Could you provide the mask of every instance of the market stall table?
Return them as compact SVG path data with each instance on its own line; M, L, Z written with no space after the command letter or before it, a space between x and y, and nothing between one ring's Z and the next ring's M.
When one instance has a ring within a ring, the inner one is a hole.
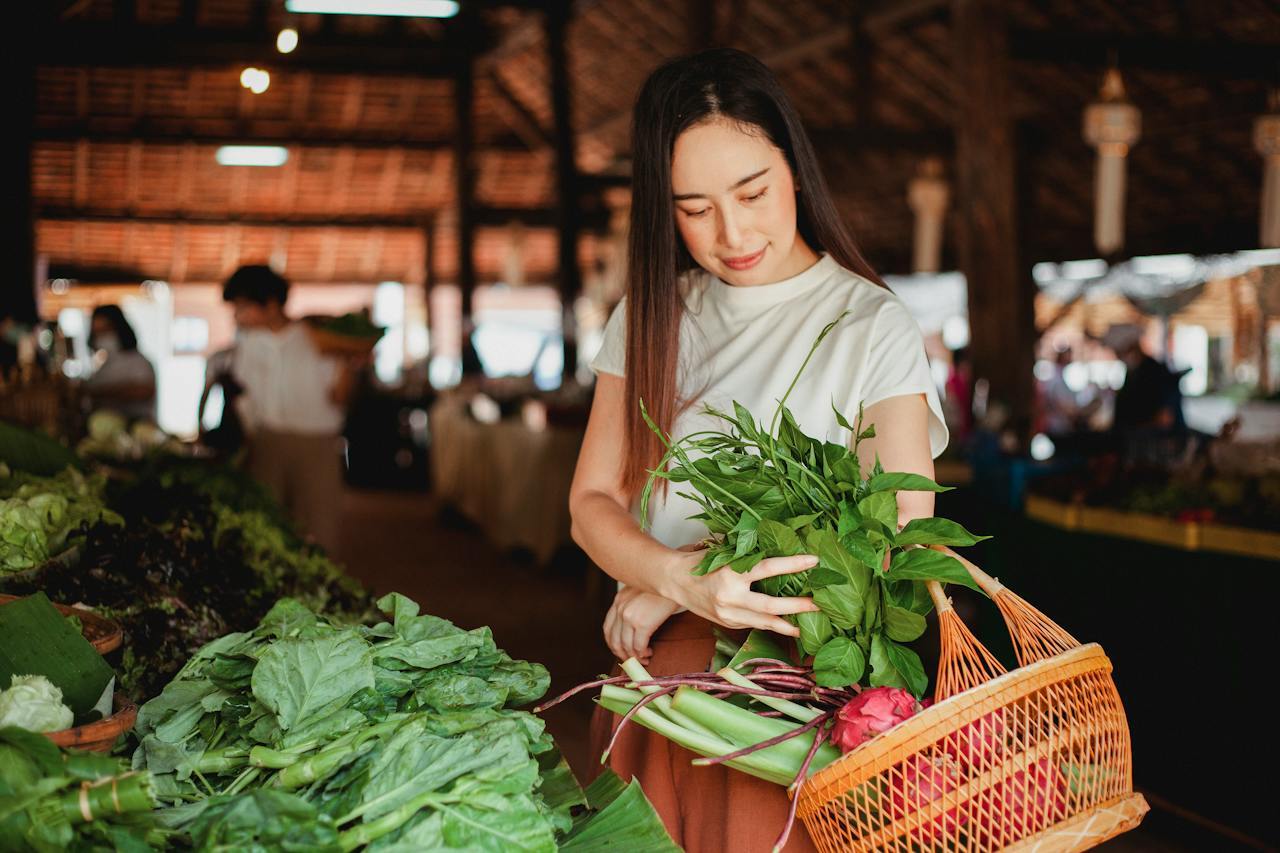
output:
M482 424L468 413L465 401L455 396L442 399L430 411L432 481L437 496L479 526L492 543L503 549L527 548L540 564L548 562L559 547L570 543L569 491L583 435L582 429L551 426L539 429L511 419Z

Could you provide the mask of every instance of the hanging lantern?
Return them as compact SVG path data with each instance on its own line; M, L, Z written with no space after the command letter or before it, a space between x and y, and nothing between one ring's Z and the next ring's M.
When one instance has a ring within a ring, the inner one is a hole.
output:
M940 271L944 220L950 193L949 185L943 177L943 165L939 158L928 158L921 163L917 171L917 175L909 184L907 197L908 203L915 215L913 258L913 273L935 273Z
M1095 179L1095 204L1094 237L1096 247L1103 257L1111 256L1122 248L1124 241L1124 211L1126 168L1125 159L1129 149L1139 139L1141 127L1141 112L1126 99L1123 82L1118 69L1112 68L1106 74L1101 91L1101 100L1087 106L1084 115L1084 139L1098 151Z
M525 280L526 264L526 233L524 225L518 221L514 221L507 227L507 242L503 262L503 279L506 284L516 287L523 285Z
M1270 112L1256 119L1254 125L1254 145L1264 159L1264 175L1260 214L1260 246L1264 248L1280 248L1280 90L1273 90L1270 100Z

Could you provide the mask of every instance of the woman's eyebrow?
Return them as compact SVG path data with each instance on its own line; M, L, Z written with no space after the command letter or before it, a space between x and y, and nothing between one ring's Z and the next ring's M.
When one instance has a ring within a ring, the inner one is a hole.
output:
M771 167L767 167L761 170L741 179L733 184L729 189L730 191L735 190L753 181L767 173ZM678 194L673 196L674 201L679 201L695 199L704 199L708 197L704 194L694 193L688 194Z

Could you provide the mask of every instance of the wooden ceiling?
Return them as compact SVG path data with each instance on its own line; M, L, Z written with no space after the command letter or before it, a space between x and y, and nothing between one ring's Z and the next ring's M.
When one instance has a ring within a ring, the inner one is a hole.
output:
M478 26L463 36L452 22L328 16L287 16L275 0L60 0L58 20L41 29L33 171L38 245L53 272L87 279L160 278L175 282L220 280L238 264L271 260L298 282L424 281L429 254L438 280L448 281L457 264L453 237L452 72L474 50L477 200L481 207L476 260L482 281L501 278L510 250L507 223L524 222L527 280L550 281L555 271L553 121L543 15L535 3L486 5ZM1262 163L1251 142L1252 123L1280 81L1280 4L1260 0L1103 2L1099 0L1012 0L1008 5L1026 259L1090 257L1093 153L1080 136L1082 110L1094 97L1111 54L1118 58L1131 98L1143 112L1143 136L1129 157L1128 252L1222 251L1256 246ZM630 105L642 80L660 61L702 45L727 44L750 50L776 70L811 128L842 209L872 262L885 272L904 272L909 264L912 221L905 189L922 156L952 157L955 98L949 3L928 0L866 2L739 0L582 0L574 4L568 39L577 166L586 175L626 175ZM289 163L276 170L218 166L212 154L221 143L253 141L288 145ZM602 231L608 218L601 181L586 181L590 231ZM256 96L239 86L239 72L253 63L273 74L268 92ZM301 46L288 57L274 53L274 33L288 22L301 30ZM588 235L579 252L584 264L595 263L595 240Z

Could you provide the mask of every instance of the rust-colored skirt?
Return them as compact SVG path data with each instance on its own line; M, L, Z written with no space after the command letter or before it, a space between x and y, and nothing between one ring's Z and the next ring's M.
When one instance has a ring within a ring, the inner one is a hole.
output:
M609 766L625 780L637 778L675 841L689 853L753 853L770 850L785 823L790 801L783 787L726 767L695 767L690 763L697 755L632 722L619 739L610 756ZM688 612L675 615L656 633L652 641L653 659L648 668L655 676L704 671L711 660L715 642L711 623ZM620 717L597 707L591 729L592 755L601 755ZM815 849L802 825L794 827L785 853L806 853Z

